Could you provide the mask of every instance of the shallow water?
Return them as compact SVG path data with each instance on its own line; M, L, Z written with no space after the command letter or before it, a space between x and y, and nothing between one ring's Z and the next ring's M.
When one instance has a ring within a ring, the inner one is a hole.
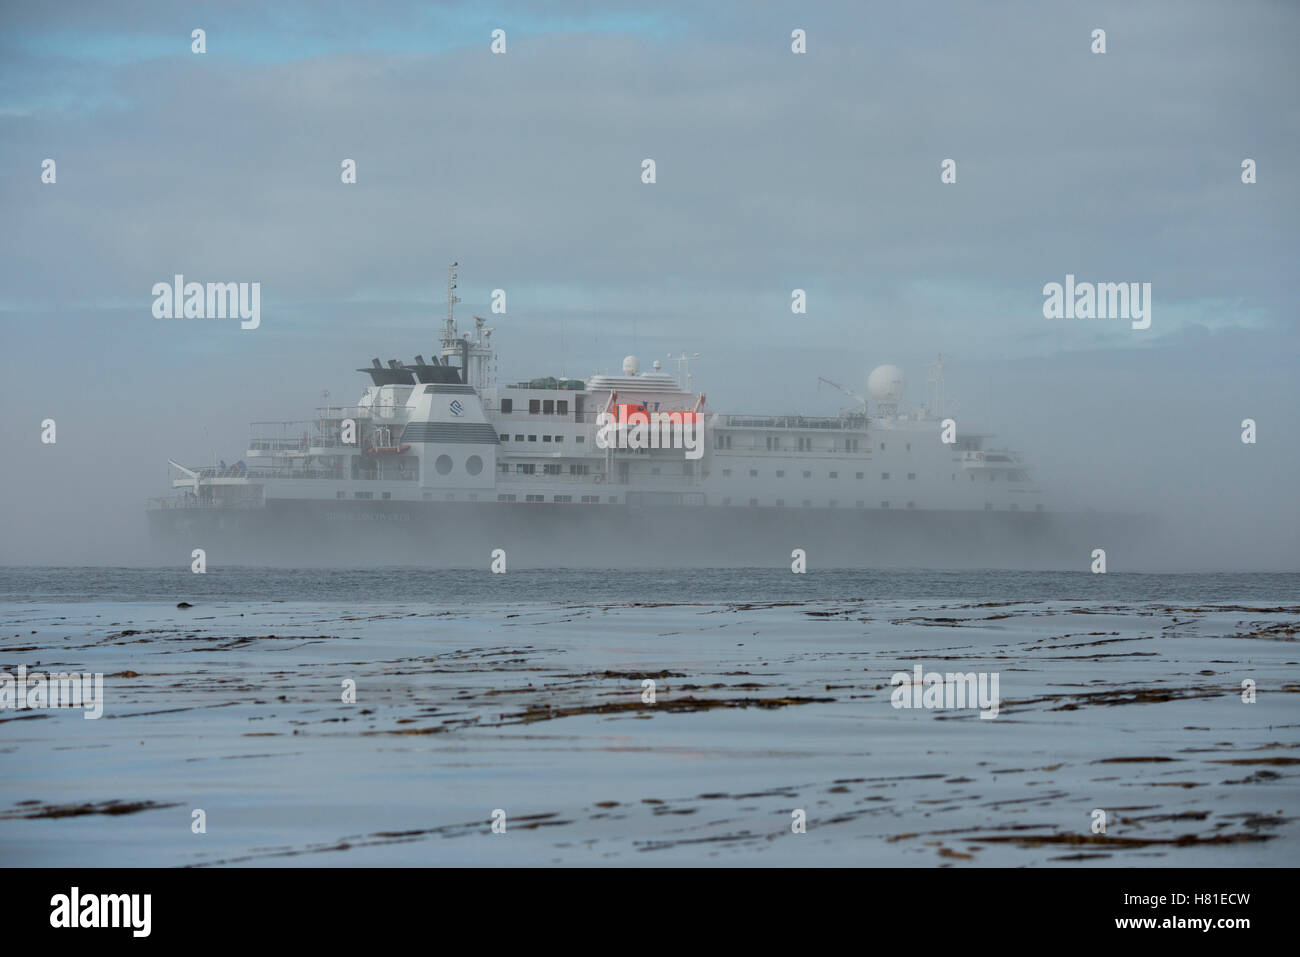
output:
M792 574L789 567L669 570L511 569L505 574L491 574L488 568L452 570L401 566L327 570L209 566L205 574L192 574L188 565L165 568L38 568L0 567L0 601L71 602L102 601L173 602L182 600L267 601L318 601L392 603L457 601L475 603L513 602L752 601L862 598L994 601L1031 600L1142 600L1288 603L1300 601L1300 573L1227 573L1175 574L938 570L821 569L813 563L806 574Z
M485 599L475 588L508 592L498 577L479 574L466 595L403 601L254 601L200 596L221 578L187 575L165 601L106 601L87 586L80 601L8 600L0 608L0 668L105 673L105 717L91 721L72 710L0 711L0 746L7 770L0 788L0 862L11 865L688 864L1268 866L1297 864L1300 833L1295 817L1300 714L1300 608L1216 595L1205 582L1131 582L1122 587L1164 597L987 598L997 581L911 580L918 592L942 586L967 597L866 597L868 579L733 582L733 591L776 590L765 602L693 598L663 605L595 600L572 581L544 586L580 591L561 601ZM989 721L973 710L895 709L890 676L918 664L926 671L998 673L1001 711ZM1122 586L1086 575L1065 580L1064 594ZM857 581L858 599L790 598L788 590L834 593ZM134 582L105 578L125 597L171 582ZM343 680L356 681L356 704L341 702ZM206 833L191 832L193 809L206 812ZM1255 704L1241 700L1245 678L1259 686ZM791 831L796 808L806 812L806 834ZM1106 833L1093 833L1094 809L1106 811ZM505 833L492 833L490 819L504 810ZM642 700L645 679L655 681L655 703Z

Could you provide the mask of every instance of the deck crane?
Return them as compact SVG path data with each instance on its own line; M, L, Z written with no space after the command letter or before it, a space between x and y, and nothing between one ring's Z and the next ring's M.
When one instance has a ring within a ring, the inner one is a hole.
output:
M862 412L865 417L867 411L867 404L865 399L854 391L850 390L836 382L825 377L819 376L818 381L826 384L836 389L860 403L862 407Z

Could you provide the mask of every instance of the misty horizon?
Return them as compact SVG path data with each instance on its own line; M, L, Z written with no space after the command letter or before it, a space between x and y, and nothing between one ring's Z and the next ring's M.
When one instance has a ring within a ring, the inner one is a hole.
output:
M296 25L250 5L201 15L148 1L112 11L76 3L56 25L34 9L0 12L0 158L4 162L3 375L9 412L0 428L0 565L149 565L145 500L170 493L167 460L206 465L244 457L250 421L308 419L319 405L355 403L370 360L438 354L448 262L460 262L459 317L490 316L501 383L615 371L628 354L676 373L670 354L691 353L694 384L721 413L833 415L854 405L819 376L861 392L872 367L902 367L910 403L924 403L926 368L942 352L957 421L1025 454L1034 477L1063 509L1156 515L1165 531L1141 570L1300 570L1296 359L1300 345L1288 267L1296 253L1296 9L1255 3L1228 12L1208 3L977 12L954 2L921 19L901 9L661 5L610 12L561 3L542 16L520 6L382 4L363 18L338 4L307 11ZM153 288L179 274L202 283L260 283L259 321L155 318ZM1046 318L1044 288L1065 281L1149 284L1149 328L1122 319ZM488 50L495 27L510 37L506 56ZM791 54L794 26L807 31L807 54ZM510 293L505 314L488 311L496 288ZM1107 30L1106 54L1089 50L1095 27ZM791 313L791 290L806 290L807 312ZM191 53L192 28L206 30L206 53ZM57 444L40 442L44 420L57 421ZM57 161L57 181L41 182L44 159ZM1255 444L1241 442L1244 419L1258 424ZM344 160L355 161L356 183L339 181ZM642 182L643 159L655 159L656 182ZM1242 182L1244 159L1257 164L1257 181ZM955 183L940 180L947 158L956 161Z

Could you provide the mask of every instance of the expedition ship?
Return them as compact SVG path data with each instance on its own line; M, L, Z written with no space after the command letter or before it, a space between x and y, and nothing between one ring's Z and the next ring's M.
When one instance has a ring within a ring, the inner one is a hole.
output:
M820 566L925 566L1082 567L1098 533L1096 518L1053 512L1019 453L990 445L991 435L944 429L942 361L930 370L930 401L920 408L906 405L904 376L895 366L879 366L867 376L867 398L823 378L854 401L853 408L833 416L718 413L694 387L687 356L680 356L677 376L624 358L621 373L497 384L491 328L477 315L472 334L457 330L455 265L449 270L448 307L439 355L409 363L376 358L359 370L371 380L354 406L323 406L309 421L253 423L244 459L229 467L171 464L173 496L149 500L150 530L172 559L188 561L192 548L204 548L209 563L413 563L485 568L494 549L503 549L512 564L570 567L782 564L797 547ZM680 448L622 448L602 439L601 424L630 409L650 417L668 412L694 423L703 446L689 456Z

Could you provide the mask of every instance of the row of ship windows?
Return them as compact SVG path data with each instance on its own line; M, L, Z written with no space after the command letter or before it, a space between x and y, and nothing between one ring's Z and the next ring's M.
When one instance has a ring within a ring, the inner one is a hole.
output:
M600 504L603 498L598 495L582 495L579 500L584 504ZM547 501L547 496L539 494L529 494L524 497L525 502L538 503ZM376 494L372 492L353 492L353 498L360 500L373 500ZM497 502L514 502L518 500L518 496L514 494L497 494ZM572 495L554 495L551 500L556 503L570 503L574 500ZM432 500L435 494L431 492L422 492L422 500ZM478 493L468 493L467 501L479 501ZM456 500L456 493L446 493L444 497L447 502ZM618 496L607 496L608 504L618 504ZM381 500L391 500L391 492L382 492ZM347 498L347 492L336 492L337 499Z
M839 475L838 471L830 471L827 477L831 479L838 479ZM802 472L802 477L806 479L812 478L812 473L809 469ZM731 477L732 469L722 469L722 477ZM777 470L775 474L776 478L785 478L785 470ZM862 481L865 477L865 473L860 471L855 473L855 478ZM757 478L759 474L758 470L752 468L749 472L750 477ZM889 480L892 474L888 472L882 472L881 476L882 480ZM916 473L907 473L907 480L916 480ZM955 481L956 473L952 473ZM974 476L971 474L972 481Z
M539 435L533 435L515 434L513 438L514 442L538 442ZM547 443L563 443L564 439L564 435L541 435L541 441ZM510 441L510 434L499 434L499 438L501 442L506 442ZM580 435L575 438L576 442L580 444L585 443L585 436Z
M786 507L786 500L778 498L772 503L777 507ZM832 508L841 507L839 501L831 499L827 503L827 507ZM891 509L891 501L886 500L880 502L880 509ZM722 499L721 503L724 507L733 505L733 500L728 497ZM867 507L866 502L862 500L856 500L855 508L862 509ZM758 499L751 498L747 501L749 506L756 507L760 504ZM806 508L812 507L812 501L806 499L801 502L801 507ZM1010 504L1007 508L1011 511L1018 511L1021 507L1017 504ZM991 503L985 503L984 510L989 511L995 510L995 506ZM908 501L905 506L908 509L913 509L917 506L914 501ZM1035 506L1035 511L1042 511L1043 507L1040 503Z
M547 496L540 494L526 494L523 500L528 503L543 503L547 501ZM584 504L601 504L602 498L598 495L581 495L579 501ZM550 500L554 503L572 503L574 499L572 495L553 495ZM519 497L515 494L497 494L497 502L517 502ZM362 500L372 500L375 494L371 492L353 492L354 498ZM732 506L733 500L729 497L724 497L720 503L724 506ZM774 502L775 507L786 507L786 500L778 498ZM862 509L867 507L865 500L856 500L855 508ZM829 500L826 507L833 508L840 507L838 500ZM747 504L752 507L759 507L759 499L750 498ZM888 509L892 507L890 501L885 500L880 503L880 509ZM801 508L812 508L812 501L806 499L801 502ZM618 496L608 496L607 500L608 504L618 504ZM478 494L469 492L468 501L478 501ZM457 498L454 493L447 493L444 500L453 501ZM434 493L424 492L422 496L424 500L431 500ZM384 491L381 495L383 500L391 500L391 493ZM904 507L913 510L916 506L914 501L908 501ZM1019 511L1019 505L1013 503L1008 506L1010 511ZM996 507L991 503L986 503L984 509L991 511ZM337 498L346 498L346 492L337 492ZM1034 511L1042 511L1043 505L1037 504Z
M528 404L528 413L533 414L554 414L567 415L569 411L569 400L547 400L529 399ZM500 412L504 414L513 413L513 398L502 398L500 402Z
M1008 481L1025 481L1023 473L1013 472L1008 475ZM758 469L749 469L748 473L750 478L756 478L760 475ZM828 471L827 477L833 480L839 477L838 471ZM722 469L722 477L727 478L732 476L732 469ZM808 479L812 478L812 470L805 470L801 473L803 478ZM775 478L785 478L785 470L775 470ZM990 470L987 474L990 482L996 480L997 473ZM881 472L881 480L891 480L891 472ZM907 475L907 480L916 480L918 474L910 471ZM860 471L855 473L855 478L862 481L865 477L865 473ZM976 477L974 472L968 472L968 477L971 482L975 481ZM953 472L950 477L952 481L956 481L957 473Z
M537 465L533 463L516 463L513 470L518 474L537 475ZM590 467L585 464L570 464L567 471L571 475L589 475ZM562 475L563 466L559 464L543 464L541 474L550 475ZM510 463L502 462L498 464L498 472L508 474L511 470Z
M779 436L766 436L765 441L765 450L770 451L787 451ZM715 449L733 449L731 434L715 434ZM794 451L813 451L812 437L796 437ZM850 452L858 452L862 450L858 439L845 438L843 451ZM833 443L830 451L840 451L839 445ZM880 445L880 451L885 451L886 445L883 441ZM906 443L906 450L911 452L911 443Z
M600 504L602 500L600 495L581 495L580 502L584 504ZM547 501L546 495L538 494L527 494L524 498L525 502L540 503ZM574 499L572 495L554 495L550 500L555 503L572 503ZM514 494L497 494L497 502L518 502L518 496ZM609 496L607 500L608 504L618 504L618 496Z
M376 495L372 492L353 492L353 498L359 500L373 500ZM392 496L390 492L381 492L381 500L391 500ZM434 493L430 492L424 492L421 497L425 500L432 500ZM346 499L347 493L343 491L336 492L336 499ZM478 497L477 493L469 493L468 500L473 501L477 501ZM446 500L454 500L456 496L452 493L447 493Z

